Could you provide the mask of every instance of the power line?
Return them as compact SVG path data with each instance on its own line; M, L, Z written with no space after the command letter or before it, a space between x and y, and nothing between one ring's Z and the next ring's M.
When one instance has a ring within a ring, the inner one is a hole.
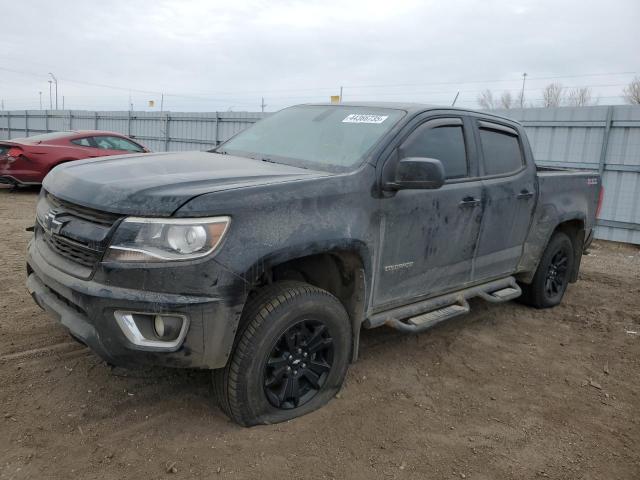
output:
M297 91L337 90L336 86L327 87L297 88L253 90L219 91L213 94L205 93L193 93L189 94L169 93L161 91L132 88L59 77L66 82L131 92L161 95L183 97L194 97L229 94L270 93ZM406 84L396 83L389 84L351 85L344 85L344 89L351 88L384 88L401 87L422 86L455 85L486 83L492 83L519 82L522 77L511 79L477 80L449 81L435 82L408 83ZM537 77L528 77L528 81L539 80L547 80L603 76L634 75L639 72L633 71L628 71L626 72L591 73ZM43 78L47 75L25 71L0 67L0 70L10 72Z
M376 96L425 95L438 95L449 96L457 91L467 94L479 94L485 90L411 90L402 92L383 92L375 93ZM217 102L228 104L229 103L248 106L261 104L258 98L255 102L245 101L248 99L229 98L221 99L184 96L179 98L187 98L181 102L189 101L208 102L208 103ZM626 83L614 83L612 84L597 84L563 85L562 88L566 90L581 88L618 88L626 86ZM122 96L114 95L66 95L67 100L80 99L113 99L117 101L122 99ZM307 99L319 97L323 94L318 94L287 96L270 96L269 100L286 100ZM500 89L499 93L506 92L513 93L517 93L521 92L521 88L512 88L508 89ZM538 92L542 90L542 86L525 88L525 92ZM9 97L12 101L31 100L32 96L26 97ZM349 95L353 97L364 97L372 95L367 93L358 93L356 92Z
M387 84L365 85L348 85L344 88L384 88L395 87L418 86L452 85L474 84L483 83L503 83L508 82L512 83L521 82L522 76L520 78L492 80L468 80L457 82L453 81L424 83L402 84ZM575 78L597 76L633 75L638 73L636 72L619 72L617 73L580 74L574 75L553 76L545 77L533 77L527 76L529 81L536 80L547 80L569 78Z

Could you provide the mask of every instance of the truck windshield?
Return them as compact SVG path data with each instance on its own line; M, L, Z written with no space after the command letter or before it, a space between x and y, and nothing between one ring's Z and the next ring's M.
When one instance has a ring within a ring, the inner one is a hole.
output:
M240 133L213 151L306 168L338 172L349 171L361 164L364 156L391 127L406 113L402 110L334 105L328 106L310 105L292 107L280 111L264 119Z

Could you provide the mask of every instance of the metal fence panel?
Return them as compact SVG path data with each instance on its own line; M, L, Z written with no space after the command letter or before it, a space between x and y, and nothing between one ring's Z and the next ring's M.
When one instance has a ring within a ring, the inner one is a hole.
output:
M66 130L104 130L122 133L138 139L155 151L188 150L203 150L212 148L267 115L259 112L167 112L161 113L149 112L111 111L68 111L0 111L0 139L9 139L34 135L51 131Z
M512 109L492 112L512 118L521 122L527 131L536 162L543 165L602 171L605 193L603 206L595 233L596 238L631 243L640 244L640 105L607 106Z
M596 231L596 238L640 244L640 106L624 106L601 106L566 108L535 108L500 110L493 112L521 121L526 128L537 164L602 171L605 199ZM22 111L0 111L0 139L18 138L56 130L85 129L109 130L129 135L139 140L154 151L207 150L226 140L266 115L259 112L169 112L91 111Z

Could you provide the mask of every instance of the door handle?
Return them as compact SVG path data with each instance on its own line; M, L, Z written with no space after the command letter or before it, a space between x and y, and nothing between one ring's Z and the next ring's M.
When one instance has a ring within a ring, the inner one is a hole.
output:
M459 201L459 206L462 207L475 207L481 204L480 200L470 196L467 197L464 197L460 203Z
M533 197L533 192L531 192L525 189L526 190L522 190L517 196L518 199L527 199Z

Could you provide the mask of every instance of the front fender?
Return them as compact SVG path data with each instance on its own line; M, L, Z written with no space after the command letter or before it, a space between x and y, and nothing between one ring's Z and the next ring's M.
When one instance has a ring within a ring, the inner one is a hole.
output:
M298 243L274 250L256 260L244 271L239 274L250 284L255 284L264 273L283 263L293 260L313 255L343 252L350 252L356 254L359 258L366 273L369 277L372 267L371 263L372 253L367 245L364 241L350 238L337 238L308 243Z

